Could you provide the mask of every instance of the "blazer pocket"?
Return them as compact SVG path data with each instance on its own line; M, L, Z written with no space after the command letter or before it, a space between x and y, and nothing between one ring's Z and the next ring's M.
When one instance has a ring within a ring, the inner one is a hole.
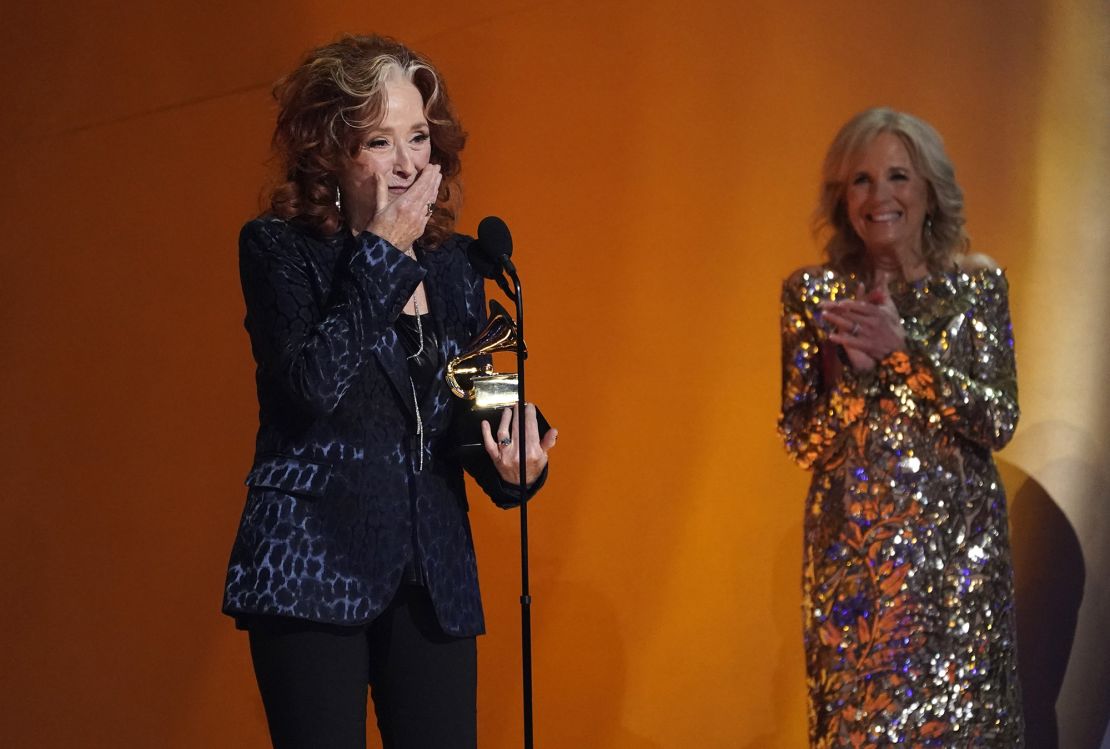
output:
M283 456L268 456L257 458L244 483L250 487L274 489L290 494L319 498L325 493L332 471L331 465L298 458Z

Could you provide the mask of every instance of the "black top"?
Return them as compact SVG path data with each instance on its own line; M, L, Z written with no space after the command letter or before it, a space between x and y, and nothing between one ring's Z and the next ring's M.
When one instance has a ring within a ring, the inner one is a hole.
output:
M430 314L425 313L420 316L419 324L415 315L400 314L394 324L394 328L398 335L406 354L410 377L417 394L421 400L425 397L431 386L440 364L440 358L434 320ZM423 347L421 348L420 333L423 332Z
M394 326L406 355L411 382L417 398L422 400L429 390L437 373L440 359L432 315L425 313L418 316L403 313L395 320ZM424 573L418 557L415 552L418 543L417 526L414 521L412 552L405 565L402 578L406 583L424 585ZM412 510L414 518L416 497L412 496L413 505Z

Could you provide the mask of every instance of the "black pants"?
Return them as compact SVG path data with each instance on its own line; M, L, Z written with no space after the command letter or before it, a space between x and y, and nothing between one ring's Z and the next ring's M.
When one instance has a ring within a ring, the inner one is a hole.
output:
M371 689L379 729L385 749L476 749L476 646L474 637L456 638L442 633L425 588L404 584L389 607L371 623L363 627L341 627L287 619L260 617L249 622L251 654L275 749L365 749L366 742L367 686Z

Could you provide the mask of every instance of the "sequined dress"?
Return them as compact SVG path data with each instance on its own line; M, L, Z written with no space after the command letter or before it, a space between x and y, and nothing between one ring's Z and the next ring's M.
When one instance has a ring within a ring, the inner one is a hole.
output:
M1023 724L1017 676L1012 574L1005 495L991 453L1007 443L1019 418L1007 281L1001 270L954 271L891 290L907 333L907 351L893 353L867 373L846 366L835 384L825 382L823 358L835 355L820 317L819 302L849 297L858 280L823 268L798 272L784 283L782 298L783 386L780 431L790 454L813 474L804 517L804 612L811 745L816 748L908 746L917 747L1023 747Z

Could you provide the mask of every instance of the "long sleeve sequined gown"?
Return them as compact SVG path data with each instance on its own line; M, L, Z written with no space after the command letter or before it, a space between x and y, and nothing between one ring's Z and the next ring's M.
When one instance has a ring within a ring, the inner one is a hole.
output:
M917 747L1022 747L1023 722L1017 677L1012 575L1005 496L991 453L1008 443L1019 417L1007 281L1001 270L954 271L891 290L907 333L907 351L892 353L868 373L846 366L836 383L825 382L823 360L831 346L817 305L851 295L857 279L823 268L796 273L784 283L782 298L783 385L780 430L790 455L813 473L804 520L804 610L811 744L816 748L908 746Z

